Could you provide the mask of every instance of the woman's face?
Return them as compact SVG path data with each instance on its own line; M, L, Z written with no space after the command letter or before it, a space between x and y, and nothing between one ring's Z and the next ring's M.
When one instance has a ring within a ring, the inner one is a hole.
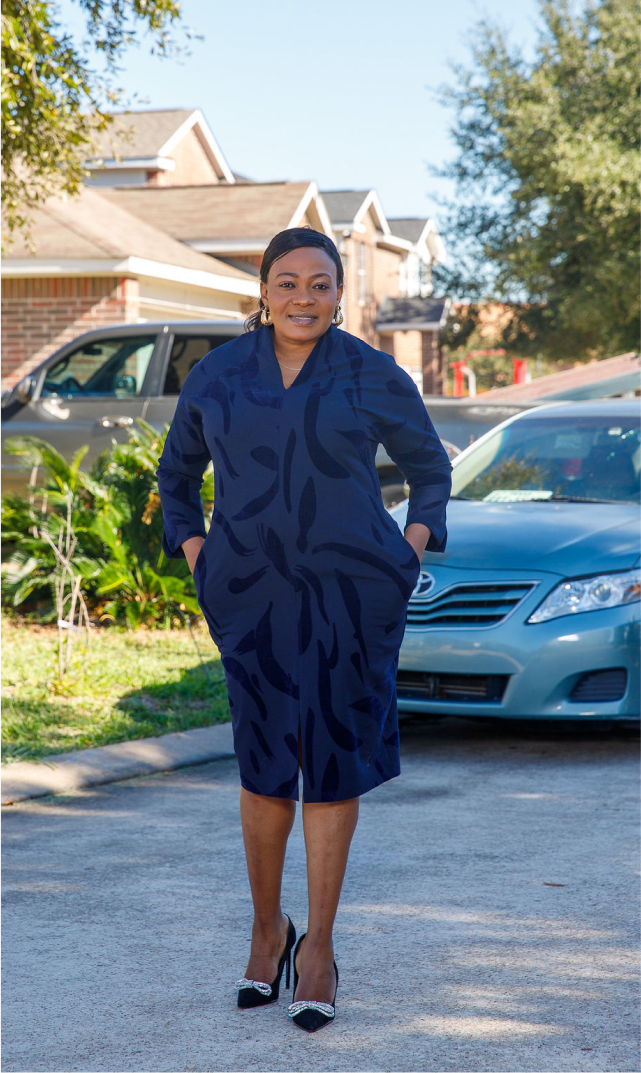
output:
M311 247L301 247L286 254L274 262L269 272L267 283L261 283L261 296L265 305L269 309L276 336L290 343L313 343L328 330L344 288L337 286L335 263L323 250Z

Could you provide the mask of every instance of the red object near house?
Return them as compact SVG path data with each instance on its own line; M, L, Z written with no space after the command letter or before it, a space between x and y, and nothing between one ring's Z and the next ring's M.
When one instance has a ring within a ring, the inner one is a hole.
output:
M450 363L454 371L453 398L461 398L464 394L464 375L463 370L466 365L465 359L460 361Z
M513 358L513 384L523 384L527 383L527 359Z

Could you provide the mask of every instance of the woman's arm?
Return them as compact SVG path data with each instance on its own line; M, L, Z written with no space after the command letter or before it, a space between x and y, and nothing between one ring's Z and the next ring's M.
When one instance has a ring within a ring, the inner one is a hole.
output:
M379 439L409 485L408 511L404 535L420 559L424 550L441 553L446 547L446 508L451 488L451 464L431 421L416 385L409 375L399 368L392 366L378 393L380 412L377 423Z
M192 555L193 541L203 541L206 534L204 515L200 493L204 474L211 456L204 438L200 412L187 396L185 390L190 381L188 377L182 390L157 469L158 487L163 513L163 549L168 558L180 558L185 556L184 545L189 544L188 560L192 568L197 553Z
M412 547L420 562L431 536L431 531L428 527L421 523L411 523L405 528L404 537Z
M196 560L204 542L204 538L197 536L189 538L185 541L181 545L190 569L193 575Z

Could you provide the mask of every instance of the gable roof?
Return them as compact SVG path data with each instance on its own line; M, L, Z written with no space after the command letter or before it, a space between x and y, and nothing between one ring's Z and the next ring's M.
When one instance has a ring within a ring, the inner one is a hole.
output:
M216 185L177 187L120 187L100 189L105 198L200 251L211 253L262 251L273 235L282 230L299 225L306 213L316 218L318 229L331 235L331 224L315 184L310 182L277 182L273 183L237 183L232 186Z
M377 194L374 189L359 191L350 190L334 191L321 191L322 196L329 213L334 228L349 227L357 230L367 212L371 211L375 219L377 227L382 233L388 235L390 231L386 217Z
M369 192L370 191L340 190L333 191L321 191L322 196L333 224L352 224Z
M258 293L257 282L253 276L235 267L191 249L161 230L140 219L98 193L95 188L84 188L77 198L51 198L35 213L31 233L36 251L33 255L19 233L3 258L3 270L8 275L28 275L46 271L50 274L85 274L92 271L114 272L162 276L170 279L171 268L176 269L183 280L194 285L211 286L253 296Z
M105 131L101 132L98 139L98 153L88 161L88 166L93 169L116 165L120 167L130 165L139 167L157 165L168 158L176 146L192 128L196 127L199 138L219 179L233 184L236 180L200 109L168 109L164 110L134 111L112 113L113 121Z
M423 232L428 221L424 218L388 218L388 222L393 235L415 244L421 239Z

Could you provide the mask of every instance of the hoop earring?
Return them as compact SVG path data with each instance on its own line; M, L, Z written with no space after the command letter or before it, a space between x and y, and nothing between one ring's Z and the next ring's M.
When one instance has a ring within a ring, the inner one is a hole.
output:
M344 319L339 303L336 308L332 322L333 326L339 326L343 323Z
M271 318L269 309L262 305L260 318L262 326L270 326L274 323Z

